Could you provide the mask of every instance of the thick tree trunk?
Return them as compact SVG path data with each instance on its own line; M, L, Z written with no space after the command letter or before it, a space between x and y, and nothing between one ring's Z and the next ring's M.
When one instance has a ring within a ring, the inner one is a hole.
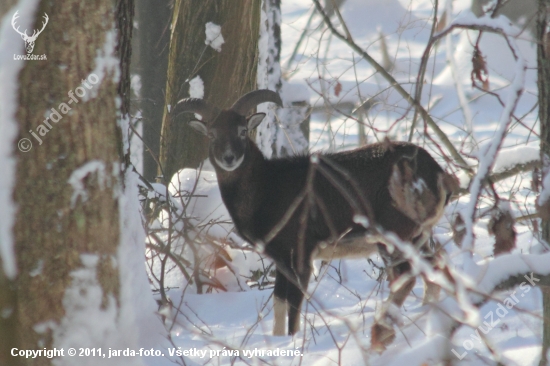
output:
M51 19L36 41L34 54L47 54L47 61L27 61L19 74L18 105L15 117L19 126L19 139L27 138L34 144L29 152L16 151L17 166L14 199L18 209L14 227L14 246L18 271L17 277L5 287L6 278L0 278L0 298L8 287L13 312L7 317L0 317L0 330L7 324L12 332L9 345L21 349L51 349L61 338L73 305L67 302L70 290L79 289L78 273L95 274L88 279L101 290L100 310L119 306L119 276L116 262L120 231L118 197L121 189L120 174L120 157L123 152L117 120L128 111L130 41L133 18L133 0L83 2L75 0L61 0L56 2L40 1L35 17L34 28L41 26L44 12ZM0 364L51 365L52 359L45 357L29 359L7 355L8 349L0 346ZM80 300L88 298L87 288L80 288ZM35 15L19 8L20 17ZM97 324L98 327L113 327L108 324ZM86 328L77 330L86 335ZM0 337L6 336L2 329Z
M0 254L0 365L11 365L16 366L23 365L23 360L19 359L14 359L11 355L11 350L17 346L18 344L14 336L18 328L17 319L15 315L16 299L17 301L16 283L14 279L16 269L11 266L2 265L12 259L4 257L8 254L3 249ZM0 3L0 27L2 24L1 20L6 18L16 4L16 0L7 0ZM5 107L6 100L0 101L0 111ZM0 242L0 246L11 246L12 243L4 243ZM0 241L6 240L9 236L1 235ZM0 119L0 128L3 128L2 124L7 122ZM8 171L3 174L13 174L13 171ZM11 188L2 186L2 189ZM14 146L9 150L15 150ZM6 159L3 155L0 159Z
M150 181L154 181L157 174L161 131L164 106L170 32L170 25L172 13L170 6L173 0L137 0L136 4L138 27L136 32L139 43L139 55L138 70L141 80L141 96L139 105L142 112L142 136L144 145L143 154L143 176Z
M550 155L550 38L547 30L550 14L550 0L538 0L539 6L537 25L537 37L538 41L537 50L538 66L539 116L541 129L540 142L541 160L543 163L543 175L545 176L550 173L550 163L549 159ZM550 289L543 288L543 337L542 352L540 365L547 365L547 354L550 349ZM542 238L546 243L550 243L550 220L546 219L542 219L541 225L542 233Z
M175 172L184 167L197 167L207 156L207 142L205 137L199 135L190 128L187 123L193 115L182 115L175 119L168 111L181 99L189 96L189 81L200 75L204 85L204 100L220 108L227 108L242 95L256 88L257 49L260 14L260 2L256 0L233 1L229 0L175 0L170 45L166 91L166 101L164 111L160 152L161 172L165 181L169 181ZM224 41L220 52L205 44L205 26L209 21L221 26L221 31Z

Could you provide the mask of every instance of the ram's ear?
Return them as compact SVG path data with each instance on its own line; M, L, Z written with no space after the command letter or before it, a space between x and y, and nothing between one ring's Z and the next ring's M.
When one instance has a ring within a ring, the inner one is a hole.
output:
M248 130L251 130L257 127L262 121L266 115L265 113L256 113L248 118Z
M208 135L208 129L205 123L201 121L197 120L193 120L189 122L189 125L195 130L206 136Z

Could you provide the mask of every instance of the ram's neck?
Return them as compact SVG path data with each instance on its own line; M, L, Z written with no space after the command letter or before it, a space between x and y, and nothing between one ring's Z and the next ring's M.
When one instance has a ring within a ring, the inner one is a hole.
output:
M252 141L249 141L250 146L246 153L245 159L239 168L230 172L224 170L215 165L219 186L223 201L227 208L239 233L250 241L256 241L253 225L255 214L263 199L265 185L263 181L265 178L265 159L261 152Z

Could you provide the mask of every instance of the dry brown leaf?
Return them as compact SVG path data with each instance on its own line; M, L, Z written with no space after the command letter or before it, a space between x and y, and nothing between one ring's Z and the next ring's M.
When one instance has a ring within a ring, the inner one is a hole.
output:
M452 224L453 240L458 247L461 248L464 237L466 233L466 230L464 221L461 215L457 214L454 219L453 223Z
M446 28L447 11L445 10L441 16L438 20L436 26L436 33L438 33L442 31L442 30Z
M487 65L485 59L482 54L478 47L476 46L473 53L472 60L472 67L473 65L472 74L472 82L475 86L475 80L481 81L483 90L489 91L489 83Z
M222 268L227 266L227 262L232 262L232 258L230 256L227 252L227 251L222 248L218 248L220 249L215 253L215 256L213 264L213 268L216 269Z
M381 353L385 350L387 346L393 342L395 338L395 332L392 327L384 324L374 323L371 329L371 348L374 352Z
M342 90L342 86L340 82L337 82L334 88L334 93L337 98L340 94Z
M494 255L496 256L500 254L508 253L515 248L516 240L516 233L514 225L515 221L510 211L499 207L493 210L492 213L491 219L488 225L488 229L490 234L495 236Z

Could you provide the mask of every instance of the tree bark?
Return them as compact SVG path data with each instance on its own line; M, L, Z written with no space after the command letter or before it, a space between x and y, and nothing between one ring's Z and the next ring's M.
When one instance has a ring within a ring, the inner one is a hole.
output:
M144 145L143 154L143 176L150 181L154 181L157 174L161 131L164 106L170 32L170 25L172 13L170 6L173 0L136 0L138 28L136 33L139 43L139 50L138 71L142 85L139 105L142 113L142 136Z
M256 88L257 46L259 32L260 2L256 0L233 1L229 0L175 0L170 45L166 91L166 99L163 118L160 157L161 168L159 174L163 176L163 181L168 182L176 171L185 167L197 167L207 156L207 139L192 130L187 124L193 115L182 115L176 118L167 111L176 105L177 101L189 96L189 81L199 75L204 84L204 98L207 102L220 108L227 108L242 95ZM209 21L221 26L221 31L224 41L220 52L205 44L205 25Z
M13 310L8 317L0 317L0 330L6 323L11 329L10 346L22 349L52 349L56 340L55 329L61 329L68 307L63 302L75 280L74 274L86 267L95 274L95 280L102 291L100 309L119 305L119 276L115 260L120 236L118 196L121 188L120 176L121 132L116 120L128 112L130 39L133 21L133 0L83 2L76 0L61 0L55 3L41 0L36 11L35 28L41 25L44 12L51 19L36 41L34 54L47 54L47 61L27 61L19 74L18 104L16 116L19 127L18 139L27 138L35 145L28 153L15 150L17 162L14 200L18 208L13 231L18 274L15 280L4 286L6 279L0 276L0 295L5 287L11 290L9 300ZM52 359L45 357L30 358L12 357L6 347L0 347L0 364L51 365ZM90 254L98 261L96 265L82 256ZM22 17L25 9L19 9ZM0 337L7 335L1 330Z
M541 129L540 140L541 161L543 164L543 177L550 173L549 156L550 158L550 38L547 29L550 13L550 0L538 0L537 39L538 85L539 116ZM547 365L547 354L550 347L550 289L544 286L542 287L543 300L543 338L542 351L540 365ZM550 244L550 220L543 218L541 221L542 240Z

